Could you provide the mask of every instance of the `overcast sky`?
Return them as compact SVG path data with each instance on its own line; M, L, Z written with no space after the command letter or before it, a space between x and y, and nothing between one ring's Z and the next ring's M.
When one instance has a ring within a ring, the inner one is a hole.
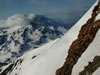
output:
M63 22L67 24L73 24L88 10L96 0L0 0L0 19L6 19L6 18L15 14L28 14L32 13L39 14L47 16L51 18L53 18L59 21Z

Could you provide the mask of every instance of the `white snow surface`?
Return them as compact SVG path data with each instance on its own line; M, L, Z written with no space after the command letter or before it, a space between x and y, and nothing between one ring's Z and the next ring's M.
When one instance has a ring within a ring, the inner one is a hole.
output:
M22 63L20 64L22 65L18 64L17 64L14 69L13 69L11 73L10 72L6 75L16 75L14 74L21 75L55 75L57 69L61 67L63 65L68 54L68 50L72 42L76 39L77 39L77 37L79 33L79 31L82 25L84 25L86 22L91 16L92 11L94 7L97 3L97 1L88 12L72 27L62 38L57 40L53 42L43 46L37 49L33 50L30 51L25 54L20 58L18 59L23 59ZM83 68L83 66L86 66L88 61L92 61L94 57L94 56L99 55L100 55L99 48L100 50L99 44L100 46L99 36L100 38L100 32L99 30L95 38L95 39L91 44L86 51L79 60L80 61L77 61L81 63L76 64L73 70L72 75L78 75L78 71L79 73ZM32 59L33 56L37 56L35 57Z
M100 14L98 14L95 20L99 20L100 18Z

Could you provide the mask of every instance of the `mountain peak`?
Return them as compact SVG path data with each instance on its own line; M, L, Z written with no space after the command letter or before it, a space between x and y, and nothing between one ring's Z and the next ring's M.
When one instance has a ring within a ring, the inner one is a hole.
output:
M58 39L47 44L36 49L34 49L26 53L21 57L19 58L14 62L10 64L7 68L2 70L2 75L56 75L90 75L96 75L100 74L100 54L100 29L100 19L98 15L100 14L99 11L100 10L98 7L98 0L97 1L83 17L71 28L68 32L64 34L64 36ZM54 30L51 26L50 28L53 30ZM41 26L40 24L39 26ZM43 33L45 33L44 31ZM64 67L61 67L62 66ZM99 71L96 71L97 70Z
M0 63L6 63L6 64L11 62L15 60L17 60L15 59L22 55L26 52L32 49L37 48L40 46L41 46L46 43L56 39L62 36L67 30L63 25L59 24L53 20L45 17L41 15L33 15L35 14L25 15L18 14L10 17L1 24L5 24L7 25L8 23L8 28L6 29L1 30L0 35L0 57L2 57L2 59L0 59Z

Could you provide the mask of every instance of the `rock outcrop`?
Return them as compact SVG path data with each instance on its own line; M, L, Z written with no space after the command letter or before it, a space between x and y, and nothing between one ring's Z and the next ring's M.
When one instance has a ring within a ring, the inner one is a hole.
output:
M100 0L98 3L94 8L92 12L91 17L87 22L85 22L87 23L82 26L77 39L74 41L72 43L69 49L68 54L68 55L64 64L61 68L56 71L56 75L71 75L72 71L72 70L74 66L77 62L80 57L85 51L87 48L91 43L94 39L96 34L100 27L100 20L95 21L97 20L95 20L96 16L100 13L100 7L99 9L100 5ZM80 75L84 75L86 74L81 74L80 72Z
M81 75L92 75L100 66L100 56L95 56L94 60L92 61L94 62L89 62L87 66L86 65L83 71L78 74Z

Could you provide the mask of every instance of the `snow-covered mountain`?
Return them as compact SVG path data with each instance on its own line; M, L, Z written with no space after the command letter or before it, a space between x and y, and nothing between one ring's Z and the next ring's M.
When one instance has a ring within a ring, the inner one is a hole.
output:
M64 26L51 19L45 17L41 15L33 15L35 14L25 15L18 14L10 17L6 20L2 20L0 23L1 28L0 35L0 66L6 65L6 64L11 62L13 61L20 56L29 50L36 48L37 48L42 45L52 40L54 40L62 36L67 30Z
M32 51L27 52L21 57L16 60L16 61L9 65L4 67L2 71L1 75L99 75L100 73L100 50L99 52L100 48L100 29L99 31L100 25L100 0L97 0L96 2L90 9L75 25L66 33L65 33L63 37L49 43L36 49L30 50Z

